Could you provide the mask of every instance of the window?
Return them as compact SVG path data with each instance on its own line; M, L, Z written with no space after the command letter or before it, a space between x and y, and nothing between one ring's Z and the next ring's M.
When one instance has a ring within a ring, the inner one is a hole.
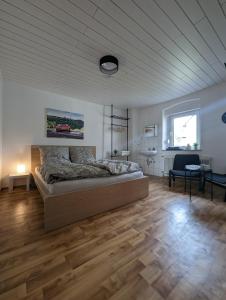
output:
M181 113L177 113L172 115L168 117L168 145L172 147L186 148L189 144L192 148L199 148L200 144L199 133L200 124L199 123L199 110L192 110L194 111L190 111ZM195 147L194 144L198 144Z

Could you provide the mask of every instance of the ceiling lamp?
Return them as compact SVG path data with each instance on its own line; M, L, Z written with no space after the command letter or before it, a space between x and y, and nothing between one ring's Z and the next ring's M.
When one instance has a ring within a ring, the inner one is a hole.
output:
M101 72L108 75L111 75L117 72L118 70L118 59L116 57L109 55L105 56L100 59L99 67Z

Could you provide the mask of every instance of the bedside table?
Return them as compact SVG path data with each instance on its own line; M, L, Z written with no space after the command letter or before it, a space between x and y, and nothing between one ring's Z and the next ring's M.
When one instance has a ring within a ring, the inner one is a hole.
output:
M30 189L30 173L23 173L21 174L16 173L12 174L9 174L9 192L12 192L14 187L14 180L17 179L26 179L26 190L29 191Z

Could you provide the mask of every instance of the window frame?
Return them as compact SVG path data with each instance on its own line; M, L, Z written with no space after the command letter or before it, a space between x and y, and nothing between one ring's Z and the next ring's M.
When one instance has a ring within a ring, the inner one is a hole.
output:
M181 112L177 112L169 115L167 119L167 140L169 140L169 146L172 147L176 147L178 146L174 145L174 119L176 118L188 116L192 115L196 115L197 119L196 134L197 138L198 150L200 150L201 146L200 126L200 109L198 108L190 110ZM188 145L183 145L185 146L179 146L182 148L186 147ZM193 146L192 144L191 146Z

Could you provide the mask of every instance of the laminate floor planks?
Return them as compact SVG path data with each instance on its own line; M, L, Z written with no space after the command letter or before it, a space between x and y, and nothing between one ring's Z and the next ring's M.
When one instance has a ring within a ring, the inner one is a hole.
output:
M43 226L43 204L37 189L27 192L22 188L16 188L14 192L10 194L5 190L0 193L0 299L73 300L161 300L165 299L174 300L204 299L213 300L226 300L226 205L223 201L223 192L216 188L215 199L211 203L209 193L203 194L197 192L197 186L193 186L191 204L188 195L183 193L183 181L177 181L176 186L169 189L165 178L150 177L150 193L147 198L126 206L84 220L52 232L45 233Z

